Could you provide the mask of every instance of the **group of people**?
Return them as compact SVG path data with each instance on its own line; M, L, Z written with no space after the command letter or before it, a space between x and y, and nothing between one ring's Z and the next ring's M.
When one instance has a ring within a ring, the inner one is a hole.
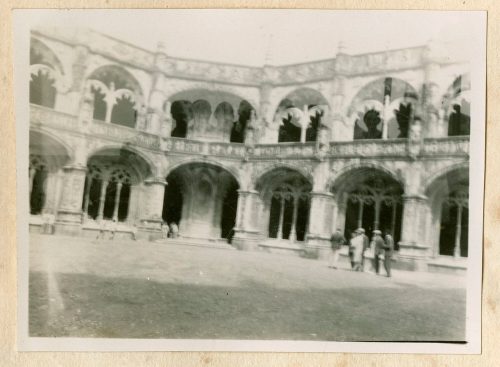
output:
M177 238L179 233L178 225L174 222L170 223L170 227L167 223L168 222L163 221L161 225L162 238L164 239L171 238Z
M373 248L373 263L376 274L379 274L379 262L382 256L384 257L384 267L387 273L387 277L391 277L391 263L394 250L394 241L389 230L383 238L381 230L374 230L372 240L370 241L363 228L359 228L352 233L351 239L348 244L340 229L337 229L331 238L331 247L332 251L330 256L329 267L336 269L338 263L340 250L344 244L349 246L349 255L352 271L364 271L365 257L366 249Z

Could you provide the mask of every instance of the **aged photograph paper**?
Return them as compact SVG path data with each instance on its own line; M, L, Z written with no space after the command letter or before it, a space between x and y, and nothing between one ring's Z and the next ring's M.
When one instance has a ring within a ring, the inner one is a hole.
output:
M189 10L18 10L14 12L14 64L18 182L19 347L23 350L102 350L313 351L433 353L480 353L480 334L486 66L486 17L484 12L272 10Z

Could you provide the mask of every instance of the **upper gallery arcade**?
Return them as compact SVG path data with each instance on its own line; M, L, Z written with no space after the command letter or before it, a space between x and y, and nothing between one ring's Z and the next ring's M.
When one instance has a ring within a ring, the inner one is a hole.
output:
M161 220L178 222L182 233L217 238L234 231L234 240L242 248L262 245L270 239L293 242L290 246L307 247L314 252L324 248L333 229L340 226L348 235L356 226L391 231L400 242L400 255L418 263L439 255L466 256L467 202L471 87L468 62L460 56L460 48L435 42L418 47L351 56L340 47L332 59L292 65L253 67L174 58L162 43L153 53L87 29L61 32L54 28L32 29L30 49L30 205L33 216L49 211L56 216L56 229L81 231L100 219L114 219L126 226L138 226L139 231L154 231Z

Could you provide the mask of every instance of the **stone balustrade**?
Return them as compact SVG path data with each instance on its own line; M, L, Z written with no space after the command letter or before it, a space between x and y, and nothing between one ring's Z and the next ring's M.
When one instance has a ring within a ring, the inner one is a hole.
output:
M123 144L132 144L144 148L159 151L166 151L184 154L193 154L241 159L245 158L252 159L312 159L318 154L315 142L295 143L257 144L251 149L240 143L210 142L179 138L162 138L156 135L119 125L94 120L87 128L81 127L76 116L35 105L31 105L31 126L45 126L50 128L90 134L95 138L102 138L119 142ZM409 141L405 139L391 139L385 140L378 139L374 140L361 140L338 142L331 142L328 149L324 154L325 158L346 157L401 157L407 155ZM469 136L458 136L456 137L428 138L423 140L420 155L431 156L469 155Z
M369 156L367 157L390 156L405 156L407 149L407 139L393 139L387 140L375 139L373 140L359 140L343 142L334 142L330 143L330 148L329 152L332 157L362 157Z
M37 105L30 104L30 124L33 126L49 126L59 130L68 130L73 131L78 130L78 121L76 116L69 114L53 110L53 109Z
M262 144L256 145L253 152L252 157L257 158L310 158L314 156L316 143L312 142L310 143L290 143L268 144Z
M431 138L424 139L423 150L423 154L432 156L441 155L469 155L469 148L470 140L469 136L457 136L455 137Z

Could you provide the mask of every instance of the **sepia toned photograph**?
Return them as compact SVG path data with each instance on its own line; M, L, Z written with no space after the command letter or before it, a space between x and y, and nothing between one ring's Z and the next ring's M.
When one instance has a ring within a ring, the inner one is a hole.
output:
M19 330L21 346L28 350L125 350L120 341L129 341L128 350L380 351L470 353L480 351L481 272L484 168L486 16L479 12L279 10L192 10L16 11L14 34L18 178Z

